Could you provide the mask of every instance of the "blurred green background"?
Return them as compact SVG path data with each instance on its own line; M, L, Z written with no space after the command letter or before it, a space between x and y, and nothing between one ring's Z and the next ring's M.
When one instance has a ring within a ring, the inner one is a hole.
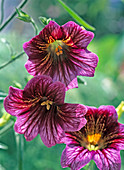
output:
M94 32L95 36L92 42L89 44L88 49L95 53L99 56L99 61L98 66L96 69L95 76L92 78L81 77L86 84L79 83L79 88L70 90L66 94L66 102L79 103L87 105L99 107L101 105L114 105L116 108L123 99L124 101L124 1L118 0L63 0L67 5L80 15L83 19L96 28ZM65 146L64 144L55 146L51 148L44 146L39 136L30 142L26 142L22 135L24 141L23 158L23 162L24 170L62 170L60 162L61 158L61 154ZM10 58L10 52L7 45L2 41L6 39L10 44L14 51L14 55L17 54L23 50L22 47L23 43L31 39L34 35L34 31L30 23L25 23L15 18L8 25L4 30L0 32L0 65L9 60ZM58 24L62 25L70 20L74 20L63 8L58 2L57 0L29 0L23 9L23 11L30 15L35 21L38 26L39 31L45 26L40 23L38 17L40 16L53 18ZM0 70L0 91L7 93L10 85L14 86L15 85L14 81L19 82L23 89L26 84L25 78L29 75L24 66L28 56L24 55L3 69ZM18 134L15 135L13 127L6 132L0 136L0 142L8 146L8 149L0 149L0 170L18 170L18 149L16 141L18 141ZM5 0L4 6L5 12L4 21L13 11L22 0ZM124 170L124 153L122 150L121 153L122 165L121 170ZM0 106L0 115L2 115L2 109L3 105L1 101ZM124 117L123 115L119 121L124 124ZM95 165L93 165L93 169L97 169Z

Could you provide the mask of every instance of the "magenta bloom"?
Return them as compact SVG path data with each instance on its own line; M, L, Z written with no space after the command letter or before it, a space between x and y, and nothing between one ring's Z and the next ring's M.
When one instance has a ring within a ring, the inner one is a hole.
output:
M91 40L93 39L94 35L92 32L83 29L78 25L75 23L71 21L67 23L62 26L59 26L56 22L52 21L50 21L48 25L36 36L29 41L29 42L24 43L23 47L29 58L25 66L30 75L34 75L32 76L39 75L46 75L50 76L53 80L54 81L59 81L65 84L67 88L68 89L72 88L77 87L77 78L76 80L77 75L88 76L94 76L95 68L96 67L98 62L98 58L97 55L87 50L87 47Z
M100 170L120 170L121 164L120 154L120 150L124 149L124 125L117 122L117 114L115 108L112 106L100 106L98 109L94 107L88 107L88 111L86 115L87 123L81 130L73 132L67 132L64 141L67 145L65 149L62 154L61 162L62 168L69 167L73 170L78 170L85 166L91 159L94 160L97 166Z
M43 142L47 147L51 147L57 143L59 143L60 139L64 136L64 132L68 130L71 131L80 130L82 126L86 125L86 120L84 116L87 110L88 109L84 106L79 104L72 104L64 103L65 93L65 86L63 83L59 82L52 82L51 78L47 76L36 76L28 82L24 89L25 90L17 89L19 88L10 87L9 91L9 95L5 98L4 102L4 106L7 112L12 115L17 117L17 121L15 122L15 126L14 128L17 133L24 134L25 137L27 141L29 141L36 137L39 133L41 137L41 138Z

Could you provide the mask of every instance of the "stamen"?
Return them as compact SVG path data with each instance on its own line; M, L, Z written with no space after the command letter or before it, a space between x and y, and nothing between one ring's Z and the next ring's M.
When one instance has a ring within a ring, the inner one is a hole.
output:
M47 48L47 52L51 54L55 59L57 55L58 56L59 56L63 54L63 49L66 49L67 47L67 45L61 40L54 40L54 42L51 38L48 43L49 43Z
M90 144L92 143L94 145L98 144L99 141L101 137L101 134L92 134L94 135L89 135L88 134L87 139Z
M94 150L98 150L99 148L99 147L98 143L101 137L101 134L95 134L91 135L88 135L87 138L87 142L90 144L86 145L86 148L90 151Z
M87 147L89 151L95 150L93 151L95 151L99 149L98 146L90 145L90 143Z
M42 106L46 105L46 109L49 110L50 110L50 105L54 104L53 103L52 101L47 100L43 102L42 101L41 106Z

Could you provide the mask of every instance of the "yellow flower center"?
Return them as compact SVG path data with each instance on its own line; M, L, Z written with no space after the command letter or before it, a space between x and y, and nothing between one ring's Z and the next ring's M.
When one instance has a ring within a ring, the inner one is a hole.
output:
M59 56L63 54L63 47L66 48L66 44L61 40L54 40L54 39L50 37L48 42L48 46L47 49L48 53L53 54L53 56L56 56L54 55Z
M46 109L49 110L50 110L50 106L54 103L52 101L46 100L47 101L43 101L41 104L41 106L45 106L46 104Z
M88 135L87 138L87 140L89 144L87 145L87 149L91 151L94 150L98 150L99 149L98 144L99 141L101 137L101 134L97 133L99 134Z

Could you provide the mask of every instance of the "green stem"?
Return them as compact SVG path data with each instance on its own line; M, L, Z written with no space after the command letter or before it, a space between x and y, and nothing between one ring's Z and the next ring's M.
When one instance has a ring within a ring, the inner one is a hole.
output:
M8 17L8 18L5 22L0 28L0 30L1 32L16 15L17 13L17 11L15 10L12 15ZM29 1L27 0L23 0L19 5L17 8L18 9L20 9L24 7L24 5Z
M69 7L61 0L58 0L58 1L69 14L80 24L84 26L86 28L91 30L95 30L95 28L82 19L80 16Z
M38 28L33 19L32 18L31 22L35 31L35 35L39 34L38 33Z
M2 24L4 17L4 0L1 0L1 13L0 26Z
M19 58L23 55L25 54L25 52L21 52L21 53L16 56L16 57L11 59L7 62L0 66L0 69L2 69L14 61Z
M5 133L13 126L14 122L15 121L10 120L10 121L5 127L0 130L0 137Z
M19 134L16 134L16 139L17 149L18 163L18 170L23 170L23 152L24 144L23 135Z

